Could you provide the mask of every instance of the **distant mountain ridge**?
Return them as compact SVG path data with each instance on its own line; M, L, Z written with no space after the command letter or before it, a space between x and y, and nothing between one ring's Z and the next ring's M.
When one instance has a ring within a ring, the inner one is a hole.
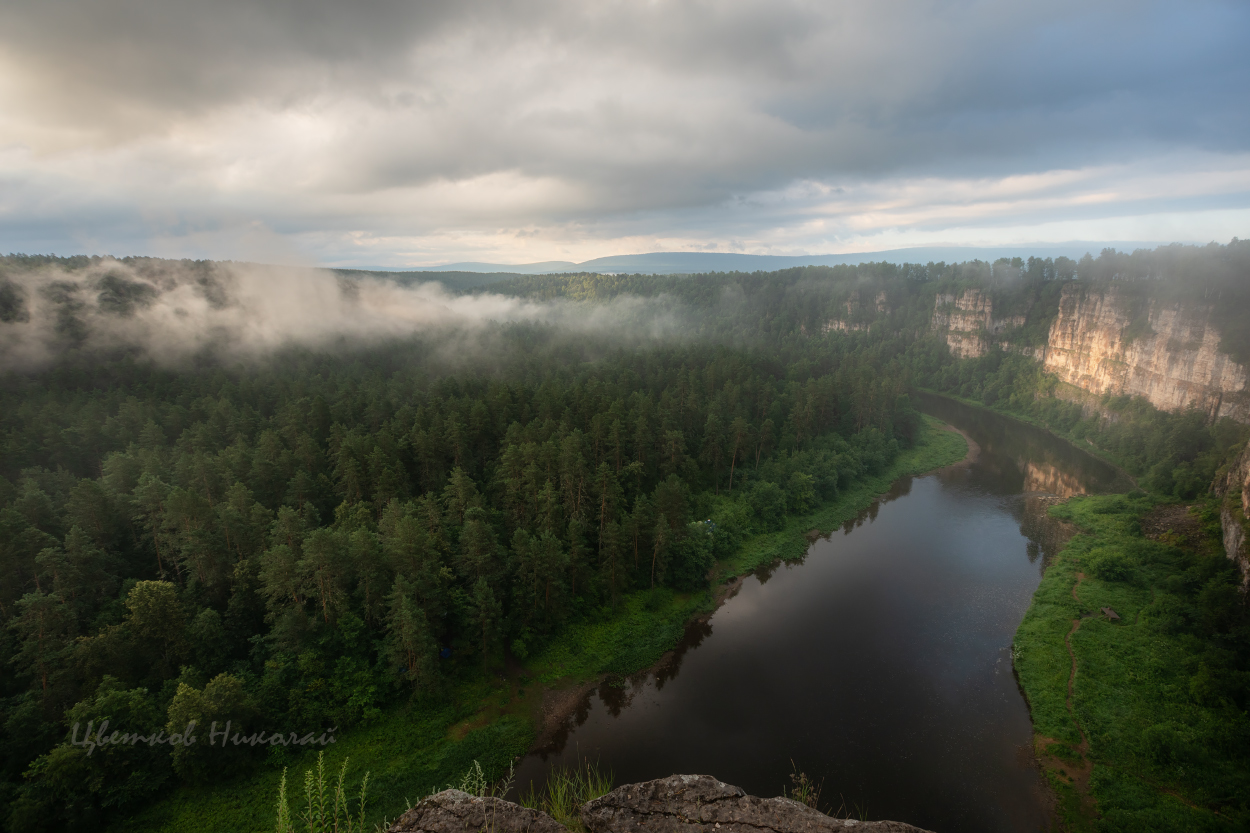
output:
M579 263L567 261L548 261L525 264L500 264L481 262L462 262L410 269L381 267L378 271L395 271L539 274L570 272L612 272L660 274L744 271L772 271L800 266L827 266L885 261L897 263L957 262L977 259L994 260L1003 257L1067 257L1078 259L1088 252L1097 255L1105 246L1128 251L1138 248L1153 248L1160 243L1139 241L1076 242L1031 246L993 247L922 247L855 253L791 256L701 252L660 252L602 257Z

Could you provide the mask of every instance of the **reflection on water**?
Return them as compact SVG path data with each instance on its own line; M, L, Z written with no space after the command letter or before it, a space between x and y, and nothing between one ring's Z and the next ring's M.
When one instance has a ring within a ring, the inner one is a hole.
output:
M707 773L759 795L777 795L787 785L792 764L824 783L824 797L873 818L892 818L939 831L1032 831L1046 828L1043 785L1029 753L1032 726L1011 669L1010 642L1048 560L1062 542L1063 532L1045 511L1059 496L1121 488L1116 471L1041 430L935 397L921 398L924 409L966 432L981 449L974 461L919 478L901 478L888 493L830 535L814 541L804 559L763 569L747 578L710 620L693 623L680 646L656 668L630 679L606 682L580 701L548 745L524 759L516 775L522 791L553 767L588 757L613 770L618 784L682 773Z
M984 457L973 470L975 482L1001 494L1021 494L1033 491L1050 493L1064 498L1080 493L1125 491L1132 487L1124 475L1112 466L1084 452L1043 429L981 409L971 408L951 399L919 392L914 396L922 410L969 433L981 447Z
M1085 492L1080 479L1070 473L1063 471L1051 464L1045 463L1039 464L1029 460L1025 466L1025 475L1024 492L1045 492L1064 498Z

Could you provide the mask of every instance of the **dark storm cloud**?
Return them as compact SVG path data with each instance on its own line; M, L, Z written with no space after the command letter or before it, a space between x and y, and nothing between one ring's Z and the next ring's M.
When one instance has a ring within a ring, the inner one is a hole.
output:
M426 237L453 229L483 238L561 224L631 224L648 212L679 213L678 225L697 229L726 204L805 182L864 186L909 178L995 178L1133 162L1184 167L1193 155L1237 157L1250 151L1250 62L1240 42L1250 27L1250 6L1240 2L1145 3L1111 2L651 2L647 3L359 2L189 2L182 0L47 0L0 8L0 144L0 176L45 197L33 212L0 198L0 227L11 240L15 223L103 213L114 202L166 235L256 221L294 233ZM785 216L760 215L756 236ZM100 227L89 223L74 228L81 239Z

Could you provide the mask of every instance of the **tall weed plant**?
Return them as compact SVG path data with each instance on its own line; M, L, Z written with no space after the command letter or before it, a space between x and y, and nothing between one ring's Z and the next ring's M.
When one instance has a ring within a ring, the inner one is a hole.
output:
M345 786L348 758L344 759L336 781L331 784L326 777L324 753L319 753L315 769L306 770L304 778L305 810L293 821L287 795L285 768L280 782L277 803L276 833L365 833L364 820L369 774L362 779L358 796L358 815L353 819L350 807L350 801Z

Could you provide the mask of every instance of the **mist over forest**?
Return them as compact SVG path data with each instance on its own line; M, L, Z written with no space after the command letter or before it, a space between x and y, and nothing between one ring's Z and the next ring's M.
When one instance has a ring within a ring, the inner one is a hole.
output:
M80 356L131 354L169 366L212 355L224 359L258 359L290 346L321 349L350 348L437 330L442 350L448 360L474 352L470 343L489 323L540 322L568 331L650 337L678 332L682 312L626 297L613 304L574 305L560 299L538 302L485 292L470 294L450 291L439 282L407 276L202 261L174 261L146 258L47 258L12 256L0 260L0 360L11 369L43 368L70 352Z
M371 272L148 258L9 256L0 260L0 343L7 368L41 368L67 354L133 354L167 365L214 355L226 359L258 358L290 346L320 349L347 348L436 331L448 339L457 330L483 336L487 325L528 322L551 326L563 331L629 339L668 338L725 331L725 323L761 314L750 276L770 273L477 275L470 273ZM836 308L856 287L880 285L892 292L920 287L982 285L1026 295L1040 282L1080 280L1092 286L1117 285L1144 297L1211 304L1228 352L1244 362L1250 359L1250 325L1243 326L1241 312L1250 294L1244 279L1249 259L1246 244L1236 240L1228 246L1173 246L1124 252L1111 249L1077 260L1062 256L926 264L890 263L795 268L775 274L798 275L797 287L820 287L810 297L822 303L806 311L802 324L815 326L841 314ZM464 354L458 346L444 350L448 359Z

